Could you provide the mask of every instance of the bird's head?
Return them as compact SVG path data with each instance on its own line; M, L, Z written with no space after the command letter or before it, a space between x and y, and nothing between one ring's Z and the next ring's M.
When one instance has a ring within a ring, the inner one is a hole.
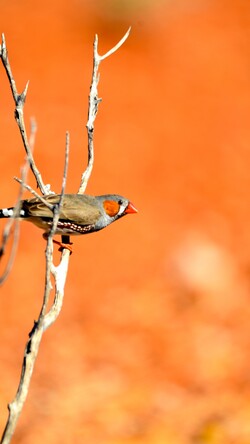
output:
M98 199L102 212L105 222L109 224L118 219L126 215L127 214L131 214L139 212L132 203L127 199L119 195L109 194L111 195L104 195L95 197Z

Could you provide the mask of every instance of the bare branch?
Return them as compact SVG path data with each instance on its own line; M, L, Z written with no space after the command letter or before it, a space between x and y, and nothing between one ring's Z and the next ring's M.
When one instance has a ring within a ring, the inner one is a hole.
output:
M1 444L9 444L14 432L25 401L26 400L35 363L44 331L55 322L62 308L64 293L64 289L68 268L70 251L63 248L60 263L56 268L53 262L53 235L55 234L57 225L59 219L60 209L65 190L68 167L69 151L69 135L67 132L66 137L65 162L60 201L52 209L54 214L52 227L47 240L46 259L45 286L42 307L37 321L34 325L29 335L29 339L26 345L25 350L20 380L17 392L14 400L9 405L9 417L2 437ZM4 34L0 48L0 56L8 77L15 104L15 116L22 138L27 157L28 163L36 179L38 187L43 195L51 194L49 186L45 185L43 181L40 173L36 166L32 153L34 142L32 136L28 142L23 115L23 111L25 100L27 94L28 84L26 86L22 94L18 94L15 82L11 70L8 58ZM99 101L97 87L98 86L99 76L98 70L100 62L112 54L122 45L129 35L130 28L125 35L115 47L102 56L98 55L98 40L97 35L94 42L94 62L91 87L90 86L88 120L87 124L88 140L88 164L86 169L82 176L80 186L78 193L84 193L93 167L94 154L93 143L94 124L98 109ZM22 190L27 188L49 207L49 204L30 187L24 183L26 178L22 175L21 179L16 179L21 185ZM48 304L52 288L51 275L54 277L55 287L54 301L50 310L48 312ZM18 216L21 207L18 207L14 215ZM33 135L35 135L35 130L33 125ZM20 206L21 196L18 202Z
M98 37L96 34L94 42L93 61L93 66L92 79L90 89L89 99L88 116L88 120L86 125L87 129L88 139L88 163L86 168L82 175L79 189L77 194L83 194L85 191L93 168L94 158L94 147L93 143L94 129L94 124L98 110L98 107L101 100L98 96L98 92L99 72L98 72L101 61L105 59L111 55L120 48L122 44L126 41L130 33L131 28L130 27L121 40L110 50L101 57L98 53Z
M52 227L47 241L46 254L46 278L45 289L48 287L48 291L45 291L45 295L42 308L38 322L42 324L44 330L48 328L56 319L61 311L64 294L64 284L62 287L61 282L66 280L70 251L63 249L60 263L57 268L53 264L53 237L58 223L60 210L65 192L68 168L69 156L69 134L67 131L66 136L65 159L61 193L59 203L54 208L54 214ZM46 315L48 299L48 295L51 288L50 278L50 274L52 274L55 280L55 293L54 302L48 314ZM57 287L58 282L60 283L59 288ZM58 275L60 276L58 281Z
M37 125L36 121L34 117L33 116L30 120L30 127L31 129L29 139L29 146L31 150L32 154L34 150L36 136L37 130Z
M2 437L1 444L9 444L13 435L21 412L28 393L30 380L33 373L34 366L37 355L39 350L39 346L41 341L43 331L42 327L38 328L36 322L29 336L31 336L26 345L24 355L22 371L19 386L14 400L8 406L9 411L9 415L4 432Z
M13 211L13 218L8 219L3 232L2 239L2 244L0 250L0 259L4 255L8 241L9 241L11 232L14 225L13 236L13 241L11 250L9 258L5 269L0 278L0 286L4 283L8 276L12 268L17 249L19 237L19 221L17 218L20 212L21 201L23 193L24 186L21 184L16 204ZM28 172L29 164L26 162L21 171L21 174L24 181L26 177Z
M126 33L118 43L111 49L103 55L102 56L97 54L99 58L100 61L105 60L103 59L107 58L118 50L123 44L127 39L129 36L131 29L131 27L130 26Z
M61 200L65 192L66 184L68 171L69 161L69 155L70 139L70 135L68 131L66 133L65 153L64 167L62 183L61 194Z
M27 190L36 197L42 202L50 209L53 211L54 207L54 205L49 203L49 202L36 192L32 187L25 183L24 182L23 180L18 178L19 177L14 176L14 180L15 180L19 183Z
M43 322L43 329L45 330L53 324L56 320L59 315L62 308L64 296L64 288L68 269L70 253L69 249L63 249L60 263L57 267L53 265L51 267L51 272L54 278L55 282L55 295L53 304L49 312L45 316Z
M1 444L9 444L14 432L25 401L26 400L35 363L44 331L48 327L55 321L59 314L63 303L64 289L67 273L70 253L69 250L63 250L60 263L57 268L53 264L53 236L55 232L59 217L60 207L65 190L68 167L69 149L69 135L67 132L66 139L66 147L64 173L63 178L61 196L59 204L55 208L52 228L48 238L46 250L46 264L45 287L42 308L38 320L34 325L29 335L29 339L26 345L25 350L19 386L14 400L9 405L9 417L2 437ZM54 302L48 314L46 314L50 293L52 289L51 278L50 280L51 273L54 277L55 281L55 293Z
M38 186L42 194L45 195L50 194L50 190L47 185L44 184L41 174L36 165L33 156L31 147L28 139L24 120L24 116L23 111L28 88L28 81L23 92L20 95L17 90L15 81L12 72L8 57L8 53L4 34L2 34L2 43L0 47L0 56L8 78L10 85L15 105L15 118L20 132L27 157L30 167L35 177Z
M24 183L26 180L28 174L29 164L28 160L26 158L26 163L21 169L21 177L23 178L18 180L21 185L18 196L16 204L13 211L13 218L9 218L5 226L3 233L2 240L2 244L0 250L0 258L3 256L5 251L8 240L9 240L12 228L14 225L13 236L13 241L11 250L7 265L0 279L0 286L4 283L8 276L12 268L17 248L19 236L19 223L18 216L20 212L21 201L23 193L25 187ZM31 127L29 141L32 150L34 149L36 130L36 124L34 118L31 122Z

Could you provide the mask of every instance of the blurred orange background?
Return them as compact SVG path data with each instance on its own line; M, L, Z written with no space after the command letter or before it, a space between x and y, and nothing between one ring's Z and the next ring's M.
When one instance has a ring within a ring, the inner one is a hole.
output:
M5 33L11 63L19 93L30 80L25 113L27 125L33 115L38 123L35 157L44 179L57 193L61 187L66 130L70 130L71 140L69 173L66 192L76 192L87 158L86 128L88 96L92 69L92 46L95 33L99 35L99 53L107 52L132 25L130 38L119 51L101 64L99 95L102 99L95 127L95 165L87 191L91 194L118 193L130 198L139 211L138 215L127 217L98 233L74 239L74 252L71 257L63 309L57 322L44 334L28 398L12 443L89 443L93 444L156 443L230 443L250 443L250 310L249 306L250 222L250 4L243 0L189 0L135 1L123 0L25 1L3 0L1 4L0 31ZM7 403L13 399L17 388L25 343L41 307L45 269L45 245L41 231L27 223L22 223L19 247L11 275L0 291L0 425L2 431L7 418ZM13 115L14 108L7 77L0 66L0 108L1 164L0 207L12 206L16 200L18 185L13 181L24 161L24 151ZM34 187L34 181L30 173L28 182Z

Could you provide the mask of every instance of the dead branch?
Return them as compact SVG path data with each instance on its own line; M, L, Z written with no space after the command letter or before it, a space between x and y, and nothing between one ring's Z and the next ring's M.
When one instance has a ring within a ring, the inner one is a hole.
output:
M42 194L46 195L50 193L50 186L44 184L41 174L36 165L33 157L32 150L32 140L31 142L28 140L26 128L24 120L24 106L26 98L28 87L29 82L28 81L23 92L20 95L17 90L16 83L13 76L10 64L8 57L8 53L4 34L2 34L2 42L0 46L0 57L2 61L4 67L9 81L11 90L15 105L15 117L21 136L26 153L29 164L32 171L35 177L38 186Z
M68 170L69 154L69 134L67 131L66 136L65 161L60 199L59 202L54 209L54 214L52 227L48 239L46 251L46 262L47 266L46 281L45 287L51 287L50 282L50 274L53 275L55 282L55 293L53 305L48 313L46 314L48 299L44 298L43 304L39 318L41 321L44 331L55 322L61 310L64 296L64 287L66 279L69 261L70 251L66 249L63 249L61 259L59 265L56 267L53 263L53 237L56 230L63 198L65 191Z
M20 211L21 201L23 193L25 186L25 182L27 178L29 167L29 163L26 157L25 165L21 169L21 180L19 181L20 185L18 197L13 212L13 218L8 219L8 221L5 226L2 237L2 244L0 250L0 258L3 256L13 228L13 241L9 258L6 266L4 271L0 277L0 286L4 283L8 276L12 268L17 249L18 242L19 236L19 221L18 216ZM30 146L33 151L33 147L34 149L36 131L37 129L35 119L31 119L31 127L29 139Z
M24 180L19 178L15 176L14 175L14 180L15 180L20 184L21 184L23 188L27 190L36 197L42 202L49 208L53 211L54 207L55 206L51 204L34 190L34 189L23 181ZM17 214L18 216L18 213Z
M53 236L56 230L57 224L59 219L60 209L65 190L68 167L69 149L69 136L67 132L66 139L66 145L65 164L60 201L54 208L54 214L52 227L47 241L46 254L46 262L45 285L43 302L38 321L34 325L29 335L29 339L26 345L24 355L20 380L17 392L13 401L8 405L9 415L4 432L2 437L1 444L7 444L10 442L14 432L25 401L26 400L35 364L43 334L47 327L51 325L56 319L59 314L62 307L64 292L64 286L66 279L70 254L69 250L64 249L62 253L60 264L56 268L53 263ZM51 278L51 273L54 277L55 281L55 301L50 311L46 314L48 305L50 293L52 289Z
M60 263L57 267L53 264L53 236L56 231L57 224L59 219L60 209L65 190L68 166L69 148L69 136L67 132L66 139L65 162L60 201L53 209L54 214L53 219L53 224L47 240L46 255L46 261L45 284L42 307L37 321L34 325L29 335L29 339L26 345L24 355L20 380L17 392L13 401L8 405L9 413L8 419L0 443L3 444L9 444L13 435L25 401L26 400L35 363L44 331L55 322L62 308L64 293L64 289L68 268L70 251L63 248ZM87 167L82 176L80 186L78 193L84 193L90 177L93 165L94 155L93 139L94 127L94 123L98 110L98 105L100 101L98 97L97 87L99 79L99 75L98 71L100 62L116 51L129 36L130 28L118 44L104 55L100 56L97 51L98 37L95 37L94 46L94 65L89 98L88 120L87 124L88 138L88 162ZM42 194L47 195L51 193L49 186L45 185L35 163L32 152L34 142L32 138L28 141L23 116L23 110L27 91L28 83L22 94L18 94L15 81L13 77L7 54L5 40L3 34L0 49L0 56L8 77L15 104L15 117L21 134L29 165L36 179L37 184ZM50 295L52 288L51 275L54 279L55 289L54 301L50 310L47 312ZM37 193L25 184L25 178L17 179L21 184L21 188L28 188L33 194L37 195ZM39 198L44 201L43 197L38 195Z
M92 171L94 159L94 146L93 142L94 130L94 124L98 110L98 107L101 100L98 96L99 70L100 63L119 49L126 40L130 34L131 26L126 33L120 41L110 50L103 55L102 56L98 54L98 37L96 34L94 41L93 64L93 68L91 84L90 89L89 99L88 116L88 120L86 125L87 129L88 141L88 163L86 168L82 175L79 189L77 194L83 194L85 191Z

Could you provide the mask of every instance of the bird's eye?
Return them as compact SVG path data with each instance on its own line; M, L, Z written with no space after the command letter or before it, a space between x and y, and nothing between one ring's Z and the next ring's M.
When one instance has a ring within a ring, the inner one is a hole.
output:
M118 203L120 206L124 204L123 203L122 199L120 199L119 198Z

